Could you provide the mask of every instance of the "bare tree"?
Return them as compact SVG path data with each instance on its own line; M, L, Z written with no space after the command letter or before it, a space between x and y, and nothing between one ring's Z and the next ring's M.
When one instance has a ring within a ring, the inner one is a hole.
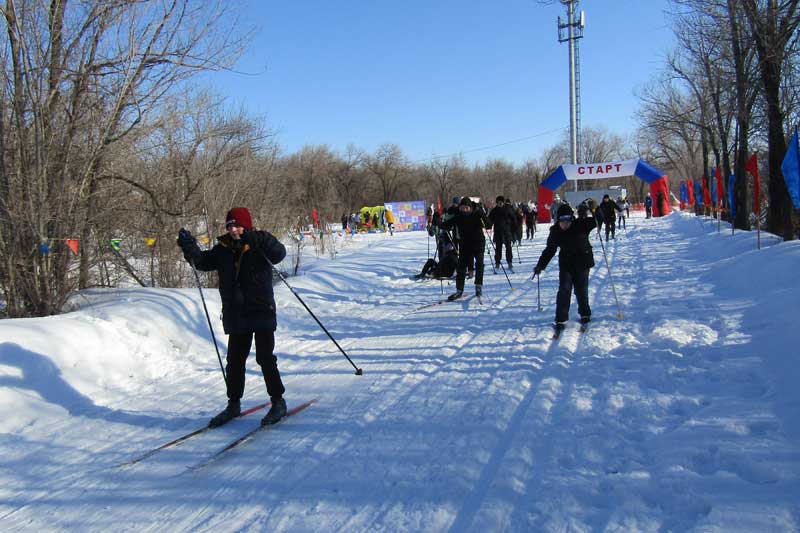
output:
M761 80L767 105L769 152L769 174L774 178L782 175L780 168L787 146L785 136L784 110L782 106L781 89L783 80L782 71L786 58L797 52L797 31L800 24L799 0L742 0L741 4L747 19L758 52ZM787 240L795 239L792 205L783 179L769 179L769 230L781 235Z
M464 183L464 178L466 174L466 163L462 154L447 159L439 158L432 159L426 166L425 173L433 184L433 195L441 198L450 198L455 192L459 185Z
M384 144L377 149L374 155L368 156L365 160L365 164L370 173L376 178L381 190L383 203L390 201L395 198L395 194L400 184L401 179L408 170L408 163L400 148L394 144Z
M227 2L207 2L200 4L186 0L159 2L54 1L48 4L29 0L18 0L0 7L6 30L6 52L3 58L3 101L8 104L2 117L2 161L0 191L0 254L5 262L0 280L9 316L44 315L57 312L75 281L68 276L69 253L64 238L81 236L80 285L88 284L89 244L94 240L95 216L105 208L100 204L109 160L125 139L137 133L146 117L156 112L164 96L196 72L224 67L237 57L247 36L241 38Z

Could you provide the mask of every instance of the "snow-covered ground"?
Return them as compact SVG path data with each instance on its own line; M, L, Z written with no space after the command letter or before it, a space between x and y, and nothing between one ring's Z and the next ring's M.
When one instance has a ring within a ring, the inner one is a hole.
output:
M762 235L763 250L756 250L755 233L718 231L715 223L678 213L656 221L633 217L606 250L622 315L620 319L599 240L593 240L597 264L589 281L594 323L583 335L573 323L556 343L550 339L557 279L557 259L541 277L542 312L537 310L537 285L528 278L547 232L543 224L534 241L523 244L511 291L505 277L487 268L483 302L473 299L414 310L442 297L439 281L412 282L428 253L427 233L359 236L336 257L306 262L303 275L289 281L364 373L360 377L284 285L275 286L280 315L276 349L290 407L315 398L319 401L202 468L190 469L259 422L262 410L128 466L117 465L201 426L225 404L224 385L197 288L84 291L72 312L57 317L0 321L0 526L1 530L140 531L783 531L800 531L800 282L800 244ZM265 388L253 355L249 361L244 408L265 401ZM217 291L204 291L224 355Z

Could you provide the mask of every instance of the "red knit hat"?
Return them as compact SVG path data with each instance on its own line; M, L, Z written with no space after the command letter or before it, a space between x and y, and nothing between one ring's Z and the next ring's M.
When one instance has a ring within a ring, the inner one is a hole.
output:
M226 227L232 224L239 225L248 231L252 230L252 220L251 215L248 209L243 207L237 207L230 209L226 216Z

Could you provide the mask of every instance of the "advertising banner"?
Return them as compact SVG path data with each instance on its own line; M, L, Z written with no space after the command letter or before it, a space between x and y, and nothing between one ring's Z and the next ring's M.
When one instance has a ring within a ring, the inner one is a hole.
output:
M422 201L392 202L384 204L386 209L393 213L395 220L394 227L395 231L409 231L426 230L427 221L426 216L426 203L423 199Z

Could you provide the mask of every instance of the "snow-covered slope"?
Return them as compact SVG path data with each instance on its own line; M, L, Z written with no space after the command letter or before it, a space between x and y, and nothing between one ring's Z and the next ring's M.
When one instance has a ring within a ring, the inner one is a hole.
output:
M83 292L76 300L76 311L53 318L0 321L0 528L4 530L124 531L128 530L409 531L795 531L800 529L800 331L798 327L800 243L762 237L766 246L756 251L755 234L736 232L680 213L658 220L633 219L606 248L610 274L598 240L589 290L594 322L584 335L572 324L557 342L550 340L557 280L557 259L541 276L542 313L537 310L537 285L528 278L546 237L546 227L519 248L522 262L510 276L514 289L488 266L482 303L474 299L414 310L455 289L448 283L411 281L429 253L427 233L359 236L342 249L336 261L318 259L289 281L365 374L358 375L285 286L275 286L280 315L276 349L290 407L318 397L319 402L199 469L190 469L259 422L261 411L157 453L133 466L116 466L202 425L226 403L224 385L197 289L133 289ZM265 389L253 355L249 361L244 408L264 402ZM224 358L218 294L204 291Z

